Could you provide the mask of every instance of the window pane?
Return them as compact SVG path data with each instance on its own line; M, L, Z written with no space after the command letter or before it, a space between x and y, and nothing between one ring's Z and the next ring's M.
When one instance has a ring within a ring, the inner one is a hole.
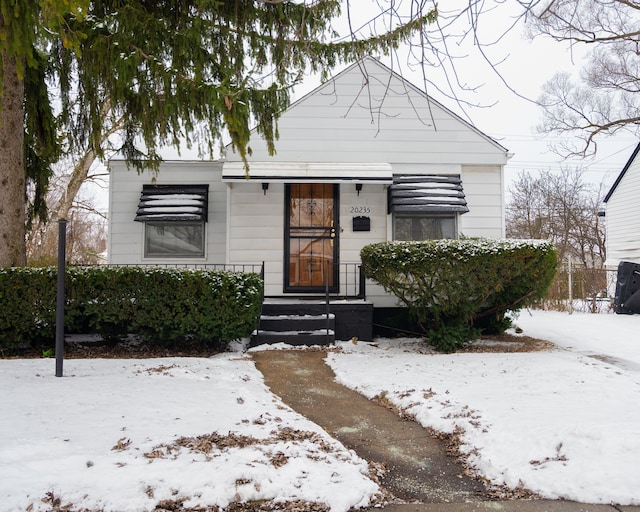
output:
M200 222L193 223L181 222L147 222L145 225L145 257L204 257L204 223Z
M409 217L395 217L395 240L414 240L412 233L413 219Z
M409 216L397 216L394 218L395 228L395 240L426 240L431 239L456 238L455 225L455 217Z
M290 185L290 226L293 228L309 228L325 226L332 226L333 215L334 211L334 188L333 184L303 183L305 184L294 184Z
M452 239L457 238L455 223L455 217L445 217L440 219L441 238Z
M333 285L333 247L331 239L294 238L290 242L289 271L289 286L312 287L327 285L327 278L329 287Z

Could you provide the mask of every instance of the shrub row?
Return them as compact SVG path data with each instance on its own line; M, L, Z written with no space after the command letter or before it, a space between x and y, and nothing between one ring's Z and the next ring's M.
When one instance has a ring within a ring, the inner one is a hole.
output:
M487 330L497 332L504 330L509 325L505 318L506 311L516 311L531 304L543 297L556 272L557 258L554 246L549 242L537 240L517 240L462 239L458 240L435 240L415 242L394 242L374 244L364 247L361 252L364 273L396 296L427 335L429 342L439 350L451 351L477 336L474 326L482 325Z
M249 336L260 311L263 283L257 274L220 271L126 267L114 268L96 267L92 268L68 268L65 277L65 333L96 333L108 338L129 334L139 335L149 342L168 343L190 336L209 343L218 343ZM55 268L0 268L0 348L7 350L55 338L55 317L57 272Z

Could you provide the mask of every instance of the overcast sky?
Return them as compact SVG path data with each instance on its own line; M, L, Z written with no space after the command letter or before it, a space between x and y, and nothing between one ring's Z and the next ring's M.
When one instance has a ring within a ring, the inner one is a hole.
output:
M450 109L466 117L479 129L497 140L514 155L505 169L506 187L521 171L534 172L538 170L560 170L561 166L583 167L590 182L609 188L630 156L639 140L631 134L622 132L613 137L598 139L598 152L593 158L566 160L549 150L549 144L560 140L558 135L543 136L536 130L542 119L542 109L533 103L540 95L543 86L557 71L568 71L577 75L586 56L586 48L565 46L549 39L539 38L532 40L525 35L525 26L521 23L510 30L518 11L512 10L515 6L507 0L502 2L488 1L483 3L487 11L479 17L477 36L485 44L496 43L482 47L486 57L496 65L499 75L486 60L469 38L461 42L455 36L448 39L447 50L455 56L455 74L459 82L476 89L472 92L458 89L454 94L461 102L438 90L445 89L454 75L450 68L447 79L438 69L433 69L433 84L425 84L421 73L413 72L405 67L402 74L419 86L426 86L427 92ZM469 20L461 17L451 29L456 35L469 28ZM450 0L444 5L456 10L456 4L469 5L466 0ZM442 24L449 14L441 11ZM474 108L468 104L481 105ZM488 8L494 4L493 12Z

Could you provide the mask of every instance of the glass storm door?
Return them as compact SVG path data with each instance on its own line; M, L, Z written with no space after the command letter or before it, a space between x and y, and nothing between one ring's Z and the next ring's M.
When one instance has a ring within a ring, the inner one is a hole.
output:
M338 185L330 184L301 183L286 185L286 221L285 244L285 284L284 288L286 292L323 292L327 283L331 292L336 292L338 285L338 243L337 230Z

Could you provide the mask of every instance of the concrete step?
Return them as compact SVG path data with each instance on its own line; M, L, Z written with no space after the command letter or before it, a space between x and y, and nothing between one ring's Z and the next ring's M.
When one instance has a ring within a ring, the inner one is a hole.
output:
M329 318L325 315L262 315L260 318L260 330L273 331L313 331L328 328L335 331L335 314L329 314Z
M371 340L373 328L373 304L363 299L348 300L336 299L331 299L328 307L324 298L267 297L264 301L261 314L266 317L279 316L316 316L324 318L318 328L326 328L326 316L328 308L331 315L335 315L335 327L329 327L335 330L335 340L348 340L354 337L363 340ZM258 329L271 330L283 329L288 330L316 330L313 325L302 325L294 328L283 327L274 329L263 325Z
M260 318L258 329L252 334L251 346L257 346L262 344L285 343L292 345L327 345L335 342L335 315L331 314L327 315L301 314L289 314L267 315L263 314Z
M335 332L331 330L322 329L313 331L264 331L262 330L254 332L250 344L251 347L267 344L284 343L293 346L312 346L316 345L325 346L335 343Z

